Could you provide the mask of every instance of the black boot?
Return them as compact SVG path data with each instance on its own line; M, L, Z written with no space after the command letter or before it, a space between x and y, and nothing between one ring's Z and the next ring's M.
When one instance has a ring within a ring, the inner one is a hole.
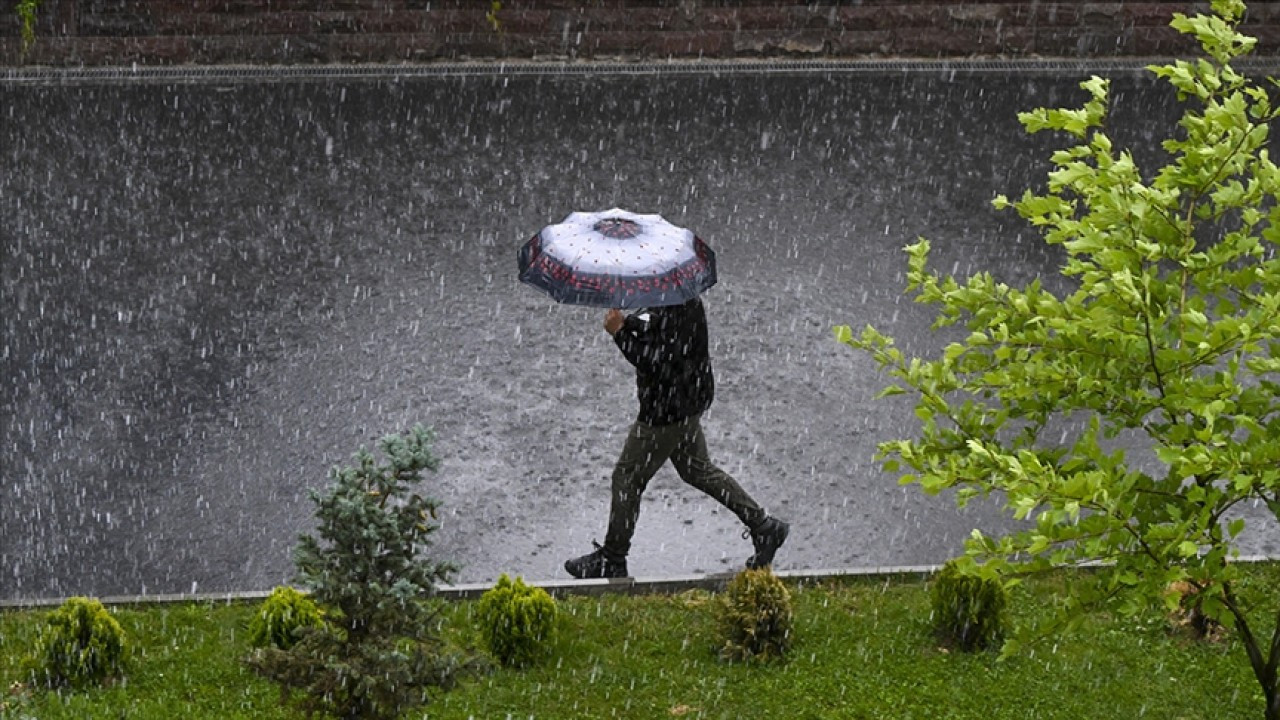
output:
M789 524L770 516L756 526L743 533L744 537L749 534L754 546L755 553L746 562L746 567L750 569L759 569L771 565L776 552L784 543L789 533Z
M574 577L580 579L619 578L626 577L628 573L625 556L620 557L593 541L596 550L589 554L568 560L564 564L565 570Z

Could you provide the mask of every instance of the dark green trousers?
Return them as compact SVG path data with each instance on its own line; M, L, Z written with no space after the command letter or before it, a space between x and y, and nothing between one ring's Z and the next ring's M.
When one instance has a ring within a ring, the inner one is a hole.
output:
M625 557L628 553L641 506L641 497L648 483L661 466L669 460L683 481L709 495L730 510L750 529L766 519L766 513L741 487L732 476L714 465L709 457L699 415L676 423L659 427L637 422L632 425L613 473L610 515L604 547L607 552L617 557Z

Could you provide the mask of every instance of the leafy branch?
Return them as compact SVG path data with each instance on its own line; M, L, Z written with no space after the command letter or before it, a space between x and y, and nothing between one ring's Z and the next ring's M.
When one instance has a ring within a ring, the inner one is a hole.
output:
M15 11L19 18L21 30L21 53L24 57L34 44L35 40L36 11L43 0L18 0L15 7Z

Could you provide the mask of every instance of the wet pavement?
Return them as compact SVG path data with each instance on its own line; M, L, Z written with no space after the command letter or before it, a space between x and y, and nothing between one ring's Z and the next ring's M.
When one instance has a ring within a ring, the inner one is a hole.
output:
M993 500L958 511L948 497L929 497L877 469L875 443L911 432L914 420L906 399L872 400L885 383L868 358L832 340L832 325L873 323L913 353L937 350L951 338L928 330L931 316L904 296L905 245L921 234L933 240L935 266L962 275L985 268L1011 285L1042 276L1052 287L1059 259L1015 215L991 210L989 199L1041 181L1056 138L1023 134L1014 112L1042 105L1079 105L1078 74L886 71L878 73L515 74L283 82L119 83L0 87L0 197L4 197L0 458L0 598L266 589L291 577L290 547L312 518L307 492L361 445L419 422L435 427L442 466L422 487L443 502L442 527L431 553L461 564L458 582L482 582L505 572L535 579L562 577L561 563L604 535L610 471L636 409L632 371L601 329L602 311L556 305L516 280L515 251L534 231L574 210L614 207L659 214L696 230L718 253L720 283L706 295L718 397L703 421L712 457L794 530L776 565L787 570L937 563L958 552L971 528L1009 528ZM733 569L751 552L734 517L677 478L668 466L650 484L630 560L632 574L656 577ZM1111 136L1150 167L1178 111L1166 89L1139 73L1115 76ZM1246 509L1245 553L1280 554L1280 530L1261 508Z

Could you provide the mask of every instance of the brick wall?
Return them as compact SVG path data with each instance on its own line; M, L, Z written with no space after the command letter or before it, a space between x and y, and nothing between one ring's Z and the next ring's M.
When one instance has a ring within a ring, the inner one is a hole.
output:
M863 0L855 2L787 0L764 2L717 0L506 0L491 22L489 0L43 0L38 15L37 42L23 58L14 0L4 0L0 17L0 65L62 65L375 62L442 61L479 58L594 59L623 57L635 59L761 57L1105 57L1185 54L1196 46L1167 26L1173 13L1207 9L1208 2L1116 2ZM1280 3L1253 1L1243 31L1258 38L1258 54L1280 55Z

